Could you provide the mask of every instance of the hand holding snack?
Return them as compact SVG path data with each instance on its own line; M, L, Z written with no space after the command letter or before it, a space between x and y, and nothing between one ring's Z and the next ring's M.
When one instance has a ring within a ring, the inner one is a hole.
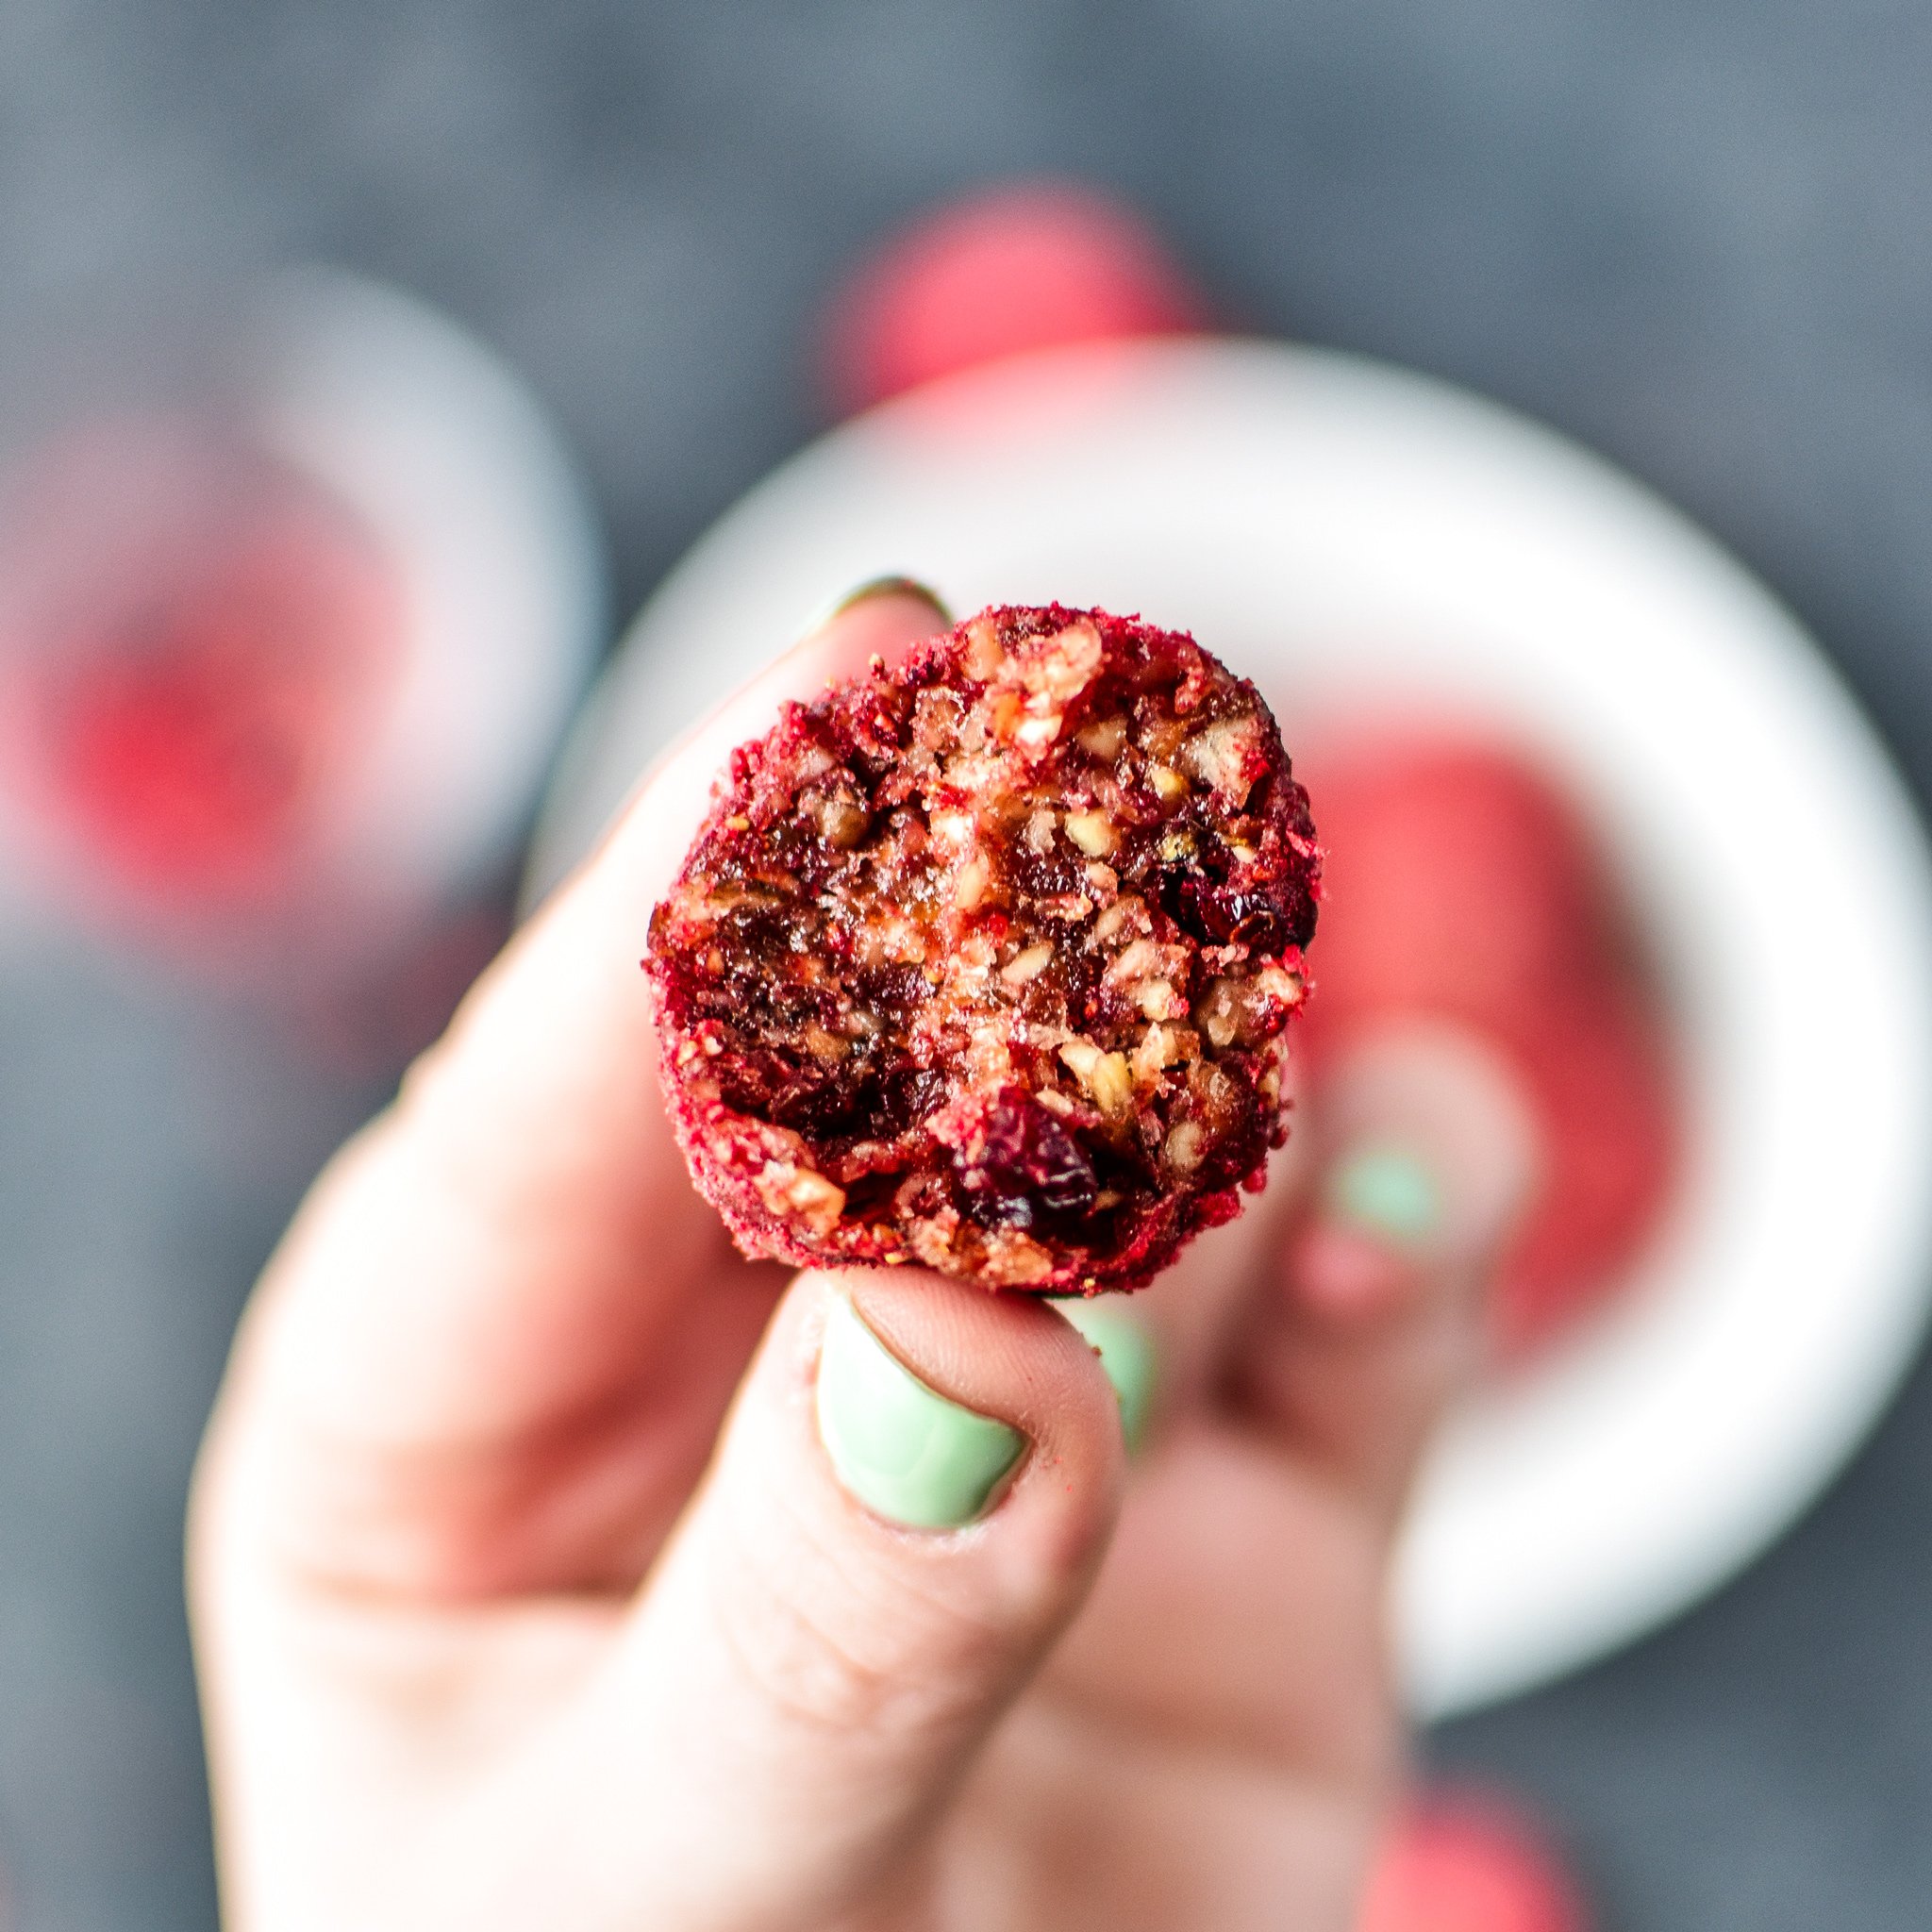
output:
M1524 1191L1532 1149L1510 1083L1468 1039L1437 1027L1363 1041L1304 1122L1264 1196L1131 1301L1080 1306L1108 1366L1056 1307L920 1267L781 1272L737 1257L689 1178L653 1076L658 1048L637 959L730 748L768 729L777 710L941 627L928 601L891 589L850 607L698 731L657 771L598 854L515 941L388 1112L333 1163L271 1268L243 1328L198 1480L191 1565L230 1924L236 1928L521 1928L1298 1925L1345 1932L1402 1761L1380 1611L1391 1529L1420 1441L1473 1352L1477 1288ZM1338 1297L1307 1279L1343 1254L1369 1267L1377 1293ZM1147 1410L1143 1449L1129 1469L1122 1417Z

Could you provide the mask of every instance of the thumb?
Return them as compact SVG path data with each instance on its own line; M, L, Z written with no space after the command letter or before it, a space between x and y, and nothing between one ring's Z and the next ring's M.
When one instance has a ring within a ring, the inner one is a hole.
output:
M783 1300L742 1387L712 1468L645 1590L611 1669L588 1699L593 1802L617 1807L608 1822L633 1878L609 1923L699 1927L821 1925L916 1870L923 1838L987 1735L1084 1599L1112 1526L1124 1468L1118 1400L1092 1350L1052 1307L909 1271L801 1274Z

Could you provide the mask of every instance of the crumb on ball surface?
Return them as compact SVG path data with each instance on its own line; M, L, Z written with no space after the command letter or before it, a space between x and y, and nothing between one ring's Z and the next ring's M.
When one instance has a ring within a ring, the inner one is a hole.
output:
M993 609L808 704L791 704L765 739L741 746L672 889L652 916L648 955L669 1107L694 1178L746 1254L801 1265L915 1263L996 1287L1063 1294L1143 1286L1196 1231L1231 1218L1285 1136L1285 1027L1304 997L1303 951L1313 932L1320 864L1307 807L1265 702L1181 632L1056 606Z

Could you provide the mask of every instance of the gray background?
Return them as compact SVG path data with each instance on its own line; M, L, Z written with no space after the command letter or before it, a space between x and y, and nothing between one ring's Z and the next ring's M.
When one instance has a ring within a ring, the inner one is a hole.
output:
M0 0L0 381L9 327L93 276L321 256L385 275L441 302L524 369L582 450L610 529L621 607L635 601L713 515L818 425L808 373L811 320L839 270L896 217L975 179L1051 168L1113 184L1149 210L1238 322L1372 350L1481 387L1583 436L1672 494L1738 549L1826 640L1922 791L1932 776L1932 712L1920 668L1932 599L1931 11L1856 0L1372 0L976 5L434 4L434 0ZM208 1927L213 1908L176 1573L179 1495L225 1334L251 1275L315 1163L392 1080L400 1038L356 1061L61 935L0 935L0 1844L19 1924L37 1932ZM1932 1924L1932 1386L1922 1373L1859 1463L1800 1531L1717 1600L1624 1657L1433 1740L1438 1757L1517 1782L1560 1823L1614 1932L1913 1928Z

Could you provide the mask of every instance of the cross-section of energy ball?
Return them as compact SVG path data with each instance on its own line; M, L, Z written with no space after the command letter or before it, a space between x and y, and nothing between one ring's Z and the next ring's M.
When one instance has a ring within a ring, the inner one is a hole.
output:
M652 916L647 967L658 1003L665 1091L692 1174L746 1254L801 1265L917 1263L994 1287L1067 1294L1143 1286L1196 1231L1230 1218L1284 1136L1284 1030L1305 993L1302 956L1315 924L1319 859L1308 810L1266 704L1185 634L1059 607L990 609L887 667L788 708L768 737L741 747L673 888Z

